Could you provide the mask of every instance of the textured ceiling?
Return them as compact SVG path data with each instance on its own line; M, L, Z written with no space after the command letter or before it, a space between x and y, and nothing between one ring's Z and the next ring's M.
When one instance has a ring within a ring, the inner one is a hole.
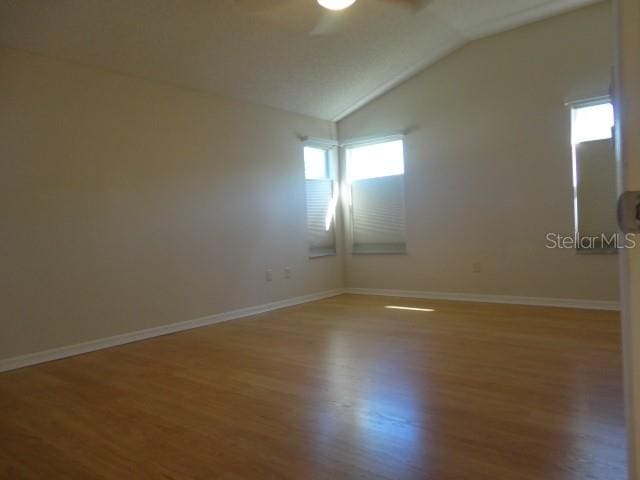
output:
M331 120L340 118L441 57L471 40L595 2L591 0L431 0L419 12L380 0L360 0L350 9L338 15L332 26L338 30L330 35L310 35L323 12L314 0L295 0L295 8L278 8L279 0L0 0L0 44L45 55L226 96Z

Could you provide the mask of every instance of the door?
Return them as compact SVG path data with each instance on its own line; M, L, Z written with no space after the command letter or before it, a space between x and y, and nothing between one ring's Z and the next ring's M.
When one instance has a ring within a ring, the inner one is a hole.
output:
M640 191L640 0L616 0L616 54L614 99L616 110L616 147L620 176L620 191ZM625 367L625 390L627 406L627 415L629 459L629 479L640 480L640 245L634 249L627 249L620 255L621 267L621 289L623 312L623 351Z

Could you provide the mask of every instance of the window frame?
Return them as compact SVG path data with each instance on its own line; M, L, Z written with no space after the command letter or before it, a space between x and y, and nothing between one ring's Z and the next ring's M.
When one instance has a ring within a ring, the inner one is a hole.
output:
M344 172L344 176L343 180L345 187L345 192L347 196L347 205L349 213L351 239L350 251L351 255L408 255L408 249L407 229L406 172L405 133L391 133L393 134L365 137L349 141L341 144L344 162L343 168ZM360 249L356 249L355 238L354 206L353 202L352 183L360 181L392 177L402 176L402 204L404 219L404 232L405 239L401 249L384 248L384 245L392 245L381 243L363 244ZM403 173L355 180L351 181L348 177L349 165L348 167L349 155L349 150L357 148L388 143L402 141L402 159ZM366 244L370 248L361 248Z
M572 163L572 182L573 204L573 221L574 239L580 239L580 217L579 194L579 175L577 149L578 144L596 140L589 140L581 142L574 142L574 131L576 120L576 111L580 109L599 105L610 104L615 108L612 95L602 95L600 96L567 102L565 106L569 107L570 123L570 132L569 141L571 149ZM580 242L576 242L577 244L575 249L577 254L617 254L618 250L614 247L609 247L602 245L589 248L580 247ZM614 139L613 128L611 136L600 140Z
M306 186L308 181L330 181L332 185L332 202L339 190L337 151L338 143L330 140L306 138L303 142L302 152L304 169L305 193L305 214L307 221L307 233L309 233L308 213L307 202L307 190ZM326 171L327 176L324 178L307 178L306 173L306 168L305 149L310 148L325 151ZM311 244L308 244L308 259L314 259L328 257L335 257L338 253L338 245L336 232L337 226L337 213L340 205L336 204L334 213L331 220L331 227L330 229L333 240L333 248L329 247L326 251L321 251L313 252Z

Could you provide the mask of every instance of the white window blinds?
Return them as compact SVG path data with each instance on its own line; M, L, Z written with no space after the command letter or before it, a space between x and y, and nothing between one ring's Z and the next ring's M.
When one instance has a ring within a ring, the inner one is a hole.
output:
M306 180L306 192L307 224L309 239L310 256L318 256L335 254L335 237L333 225L333 216L331 216L333 192L333 181L329 179L325 180L311 179L313 180Z
M605 250L614 250L602 242L602 235L610 237L618 231L615 212L617 200L616 164L612 130L614 126L614 116L613 105L607 97L572 104L572 134L574 181L574 201L575 233L581 237L591 237L599 239L588 247L583 247L581 241L578 249Z
M404 175L389 176L355 181L351 184L352 206L353 238L353 252L358 253L397 253L404 252L406 243L405 234L405 224Z
M350 186L351 202L351 218L353 234L353 253L402 253L406 251L406 239L403 140L396 139L346 148L346 160L347 182Z
M612 138L579 143L576 147L577 177L578 225L579 233L583 236L598 236L604 234L611 235L618 231L616 216L617 193L615 152Z
M305 146L304 150L307 223L307 228L309 240L309 257L316 257L336 254L335 242L334 215L336 207L335 189L334 180L332 176L331 153L330 149L311 146Z

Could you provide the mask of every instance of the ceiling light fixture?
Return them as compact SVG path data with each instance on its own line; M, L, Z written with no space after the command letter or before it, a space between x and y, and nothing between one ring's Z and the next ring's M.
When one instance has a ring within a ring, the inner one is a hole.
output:
M317 0L319 4L323 7L327 9L336 11L345 9L349 7L354 4L356 0Z

